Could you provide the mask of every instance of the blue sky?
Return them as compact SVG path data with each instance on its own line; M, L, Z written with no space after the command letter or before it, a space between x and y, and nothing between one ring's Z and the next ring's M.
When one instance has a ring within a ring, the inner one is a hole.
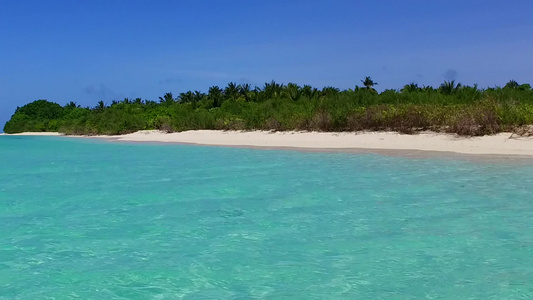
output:
M320 87L329 86L351 88L367 75L379 83L378 90L399 88L408 83L437 86L445 80L456 80L464 84L478 84L482 87L501 86L511 79L524 83L533 83L533 22L531 16L533 1L449 0L357 1L353 0L261 1L193 1L121 0L61 1L1 0L0 5L0 130L17 107L38 99L45 99L62 104L72 100L83 106L94 106L99 99L105 102L126 97L157 98L168 91L176 95L187 90L206 90L213 85L225 86L230 81L261 86L267 81L292 82Z

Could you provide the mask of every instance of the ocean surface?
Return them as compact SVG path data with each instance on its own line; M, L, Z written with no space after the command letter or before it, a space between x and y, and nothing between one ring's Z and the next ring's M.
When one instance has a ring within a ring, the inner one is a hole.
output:
M182 145L133 144L74 138L0 136L0 299L493 299L533 299L533 161L504 161L398 157L357 153L310 153L294 151L244 149Z

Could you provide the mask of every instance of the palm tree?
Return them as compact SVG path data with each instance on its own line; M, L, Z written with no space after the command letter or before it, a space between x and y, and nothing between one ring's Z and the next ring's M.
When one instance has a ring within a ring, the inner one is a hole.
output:
M404 86L401 90L402 93L407 93L420 91L422 89L415 83L411 83L409 84Z
M194 93L194 97L193 98L195 103L198 102L199 102L204 99L205 96L206 98L206 94L202 93L201 92L196 90Z
M251 88L249 84L241 84L243 85L239 85L238 88L239 94L244 97L245 101L250 101Z
M252 91L254 96L254 100L257 102L261 102L265 100L266 100L266 96L265 92L260 88L261 87L255 86L254 90Z
M166 93L165 93L163 97L159 97L160 103L163 103L167 105L172 105L170 104L174 103L174 99L172 93L170 92Z
M366 88L367 89L373 89L373 86L378 85L378 83L373 81L371 77L370 76L366 76L364 80L361 80L361 81Z
M96 109L100 111L104 110L105 108L105 104L101 99L97 104Z
M194 95L192 91L188 91L185 93L180 93L179 98L179 102L182 103L194 102Z
M332 96L336 95L341 91L337 88L333 87L324 87L321 92L321 95L324 96Z
M239 89L236 83L234 82L230 82L226 88L224 89L224 93L226 97L226 99L235 99L238 97L239 93Z
M273 80L269 83L265 83L265 85L263 89L263 92L266 98L268 99L277 98L281 93L283 86L282 84L278 84Z
M76 103L76 102L71 101L64 106L67 108L75 108L79 107Z
M420 89L423 91L428 93L432 92L436 91L434 90L436 89L431 86L425 86L425 85Z
M315 98L318 94L318 90L309 85L304 85L301 90L301 94L309 99Z
M223 90L217 86L213 86L209 88L207 97L213 101L213 107L220 107L222 103L223 99Z
M460 89L462 85L459 83L456 84L454 79L450 81L446 81L442 84L440 85L439 90L442 94L444 94L448 95L456 92Z
M285 97L291 100L296 101L300 98L301 94L300 88L297 84L293 83L289 83L283 88L282 93Z
M515 89L519 87L519 86L518 82L514 80L510 80L504 87L504 88Z

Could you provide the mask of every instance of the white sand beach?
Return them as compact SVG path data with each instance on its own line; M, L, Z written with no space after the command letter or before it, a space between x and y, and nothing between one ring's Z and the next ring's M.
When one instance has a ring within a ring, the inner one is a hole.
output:
M501 133L496 135L477 137L462 137L455 135L428 132L410 135L393 132L344 132L340 133L314 132L279 132L257 131L227 131L205 130L190 131L171 133L166 133L154 130L140 131L130 134L114 136L94 136L90 138L100 138L112 141L174 143L183 143L205 145L243 147L280 148L291 148L325 150L329 149L336 150L355 150L359 149L398 150L441 151L465 154L488 155L522 155L533 156L533 137L523 137L510 133ZM18 135L61 135L58 133L28 133Z
M479 137L461 137L453 135L434 133L423 133L410 135L393 132L346 132L340 133L308 132L229 131L199 130L174 133L165 133L158 131L141 131L127 135L107 137L99 136L101 138L110 138L120 141L140 142L187 143L205 145L254 147L275 148L330 149L342 150L359 149L404 150L442 151L466 154L528 155L533 155L533 138L522 137L509 133L501 133L496 135Z

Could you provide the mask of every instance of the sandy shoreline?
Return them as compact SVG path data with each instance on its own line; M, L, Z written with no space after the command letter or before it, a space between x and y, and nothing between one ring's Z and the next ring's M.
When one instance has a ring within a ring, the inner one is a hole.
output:
M223 131L207 130L189 131L173 133L165 133L158 131L152 130L148 131L139 131L131 134L115 136L93 136L89 138L98 138L113 141L136 142L179 143L219 146L266 148L270 149L277 148L287 149L292 148L298 149L343 150L405 150L449 152L463 154L488 155L512 155L533 156L533 138L516 136L511 133L501 133L496 135L479 137L459 137L454 135L435 133L423 133L412 135L401 134L394 132L347 132L337 133L315 132L284 132L250 131L245 132L235 131ZM59 133L28 133L16 134L19 135L60 136Z

